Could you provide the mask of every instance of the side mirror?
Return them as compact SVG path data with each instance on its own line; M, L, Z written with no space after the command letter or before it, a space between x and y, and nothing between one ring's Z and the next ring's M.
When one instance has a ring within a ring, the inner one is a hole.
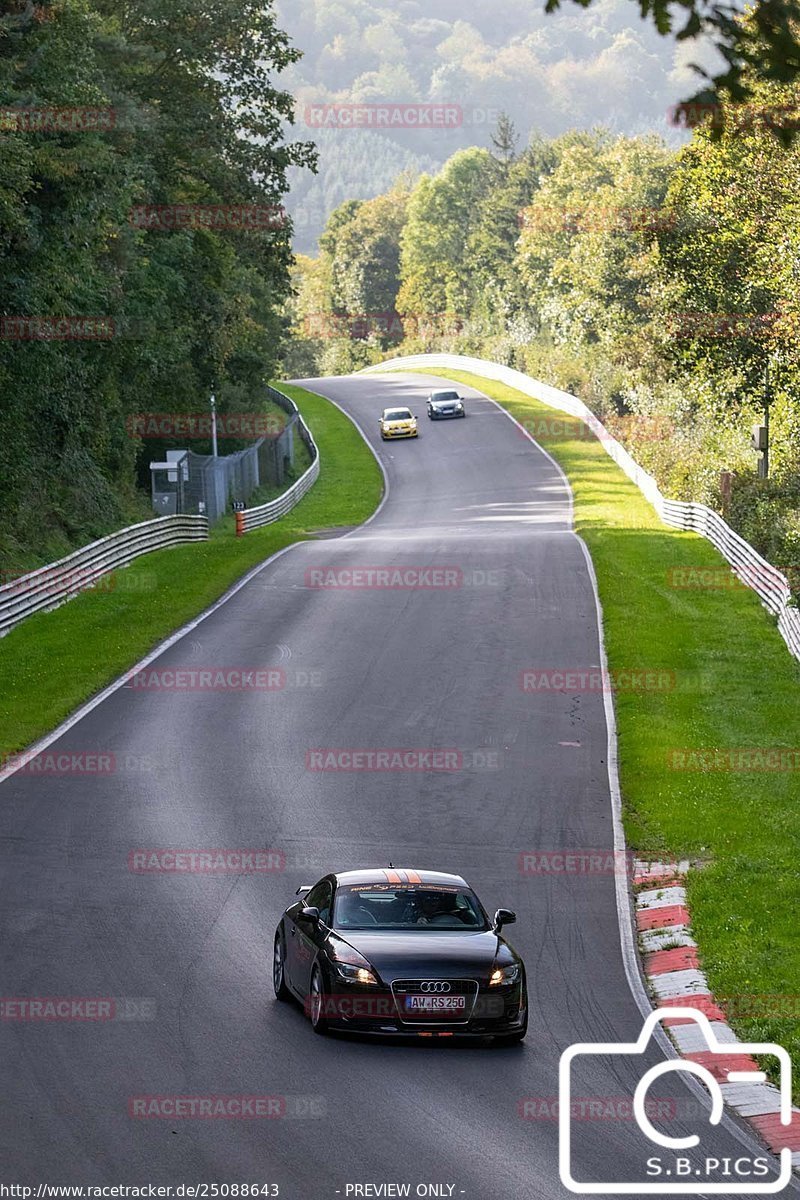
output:
M516 922L516 913L509 909L501 908L496 911L494 918L494 928L497 933L502 929L504 925Z
M318 907L303 906L300 912L299 917L313 924L318 924L320 919L320 911Z

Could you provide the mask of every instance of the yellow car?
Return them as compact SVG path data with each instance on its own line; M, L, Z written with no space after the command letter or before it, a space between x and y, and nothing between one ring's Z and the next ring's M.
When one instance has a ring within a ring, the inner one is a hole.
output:
M390 438L418 437L417 418L408 408L389 408L384 410L379 422L381 437L384 441Z

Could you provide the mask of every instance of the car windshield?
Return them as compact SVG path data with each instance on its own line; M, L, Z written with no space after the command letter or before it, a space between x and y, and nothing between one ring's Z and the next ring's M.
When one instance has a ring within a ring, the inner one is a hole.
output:
M458 400L459 398L458 393L454 391L446 391L442 392L433 393L432 398L434 403Z
M405 420L411 419L413 417L409 409L397 409L395 410L387 410L384 414L384 420L390 421Z
M486 930L490 928L487 916L474 893L462 887L455 886L399 886L387 884L359 884L339 887L336 894L333 922L336 929L440 931Z

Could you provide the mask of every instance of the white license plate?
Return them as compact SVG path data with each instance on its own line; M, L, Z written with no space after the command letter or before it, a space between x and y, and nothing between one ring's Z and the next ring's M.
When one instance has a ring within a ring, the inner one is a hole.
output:
M406 995L405 1000L405 1010L412 1012L465 1011L466 1005L466 997L462 995L451 996L427 995Z

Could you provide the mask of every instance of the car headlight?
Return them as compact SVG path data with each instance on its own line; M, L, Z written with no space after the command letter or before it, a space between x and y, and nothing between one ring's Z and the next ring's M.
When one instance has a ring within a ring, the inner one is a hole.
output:
M344 946L335 950L334 965L337 972L343 981L365 985L378 985L378 980L367 959L353 948Z
M514 963L508 966L494 969L490 977L489 982L490 986L508 984L515 982L518 978L520 973L520 969L518 964Z
M463 408L463 404L459 401L455 404L455 409L459 410Z
M357 967L350 964L341 963L337 963L336 968L342 979L348 982L358 983L368 985L377 985L377 980L374 974L370 969L363 967Z

